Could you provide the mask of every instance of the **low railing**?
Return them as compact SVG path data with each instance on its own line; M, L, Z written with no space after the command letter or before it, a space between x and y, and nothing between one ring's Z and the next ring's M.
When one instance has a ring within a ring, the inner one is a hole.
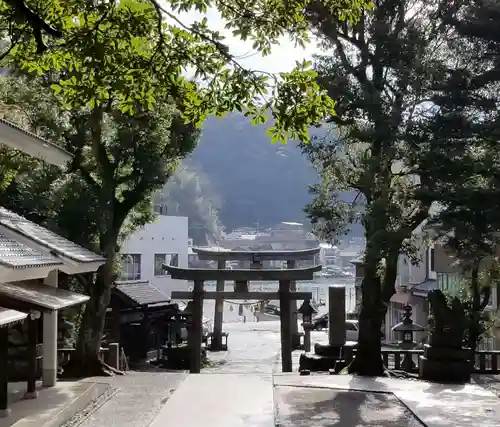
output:
M403 361L406 355L410 356L413 360L414 366L409 372L418 372L419 356L425 352L421 349L405 350L407 349L382 349L382 358L385 366L390 370L404 370L403 365ZM475 359L474 372L481 374L496 374L500 372L499 367L498 358L500 355L500 350L479 350L476 352ZM353 349L353 356L356 352L356 349Z

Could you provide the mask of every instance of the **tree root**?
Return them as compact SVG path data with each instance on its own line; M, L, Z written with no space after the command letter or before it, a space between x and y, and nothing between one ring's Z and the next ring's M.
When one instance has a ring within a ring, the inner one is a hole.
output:
M82 378L99 376L106 377L110 377L116 375L124 375L124 372L112 367L109 365L99 360L85 361L87 362L81 361L76 358L71 360L66 364L62 368L61 378Z

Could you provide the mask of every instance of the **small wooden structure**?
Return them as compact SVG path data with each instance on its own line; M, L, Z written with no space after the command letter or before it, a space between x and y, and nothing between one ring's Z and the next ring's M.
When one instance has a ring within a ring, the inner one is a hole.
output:
M31 281L27 283L0 283L0 305L10 309L1 309L0 316L0 410L7 413L7 386L9 378L9 337L8 328L13 324L26 320L28 324L28 342L26 355L27 359L27 390L26 397L31 398L37 397L35 387L37 376L38 345L40 324L42 313L47 313L53 315L59 310L86 302L90 297L56 288Z
M28 363L28 384L27 397L36 397L35 386L35 378L38 360L42 360L42 382L45 387L55 386L57 375L57 360L58 310L85 302L89 297L57 288L59 271L69 275L94 272L106 261L103 257L88 250L0 206L0 305L11 310L2 309L0 316L0 416L8 416L7 397L9 342L8 327L27 318L28 326L28 345L25 352ZM69 152L6 120L0 118L0 144L16 149L53 165L63 167L69 164L73 157ZM43 345L37 346L39 336L42 336Z
M112 291L110 304L106 318L105 333L111 336L112 340L120 343L131 362L146 359L151 351L156 351L168 337L168 319L180 313L178 305L171 302L170 298L147 281L116 281Z
M192 248L200 260L205 260L216 261L218 270L225 269L228 261L251 261L251 269L262 269L264 261L286 261L287 269L294 269L298 261L312 259L320 252L320 247L301 250L287 250L279 251L275 250L255 251L231 250L219 250L200 248ZM219 350L223 349L222 342L223 334L222 330L223 320L223 307L224 299L220 293L215 302L214 325L213 335L210 350ZM297 311L296 301L292 300L292 338L293 344L297 344L300 339L298 332L296 309ZM217 280L216 289L219 293L225 291L225 281L221 279ZM290 290L293 292L297 291L295 281L290 281Z
M1 416L5 416L8 415L8 362L9 340L8 338L9 334L9 327L23 321L27 318L27 314L13 310L2 308L0 308L0 406Z
M281 343L282 367L283 372L292 372L292 308L291 301L311 299L311 292L302 292L290 291L291 283L297 280L312 280L314 272L321 271L321 265L306 268L282 269L240 269L236 270L216 269L199 269L181 268L164 265L164 269L170 274L173 279L189 280L194 281L194 287L192 292L180 291L173 291L171 295L172 299L177 300L193 299L192 316L189 329L188 342L191 352L191 360L190 373L199 373L201 369L201 352L202 334L203 300L208 299L221 300L219 299L246 300L254 299L261 300L280 299ZM279 281L279 292L248 291L248 281ZM212 281L234 281L236 290L232 292L222 291L208 292L204 291L204 281Z

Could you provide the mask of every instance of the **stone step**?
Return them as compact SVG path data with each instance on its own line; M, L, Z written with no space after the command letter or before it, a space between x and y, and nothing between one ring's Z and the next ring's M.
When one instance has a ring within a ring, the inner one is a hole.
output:
M12 413L24 413L26 414L12 424L9 427L58 427L62 425L104 394L109 392L111 389L110 385L106 383L90 382L81 382L69 384L66 388L62 381L55 387L48 389L44 389L39 392L36 400L26 400L15 403L12 407Z

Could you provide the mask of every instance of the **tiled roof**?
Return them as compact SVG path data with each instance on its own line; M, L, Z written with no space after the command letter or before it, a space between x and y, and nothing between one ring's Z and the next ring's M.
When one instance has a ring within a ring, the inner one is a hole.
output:
M157 303L170 301L170 298L155 287L151 285L148 281L124 281L115 283L115 289L139 305L153 304Z
M437 284L436 280L432 279L428 279L423 282L419 284L412 287L411 288L411 293L426 294L433 289L437 289Z
M46 145L50 146L70 156L70 155L67 151L55 144L33 133L14 123L9 121L2 118L0 118L0 123L1 123L10 127L24 134L29 137L36 139L42 143Z
M100 262L105 260L103 257L74 243L43 227L0 206L0 224L14 232L20 234L38 244L44 246L58 255L61 255L74 261L82 263L91 262Z
M44 254L21 243L6 237L0 233L0 264L4 265L11 268L24 268L61 265L62 263L59 259L49 254Z
M22 282L17 282L13 283L0 283L0 300L11 300L20 302L28 306L32 306L38 309L58 310L62 309L83 303L89 300L88 296L59 288L49 286L36 283Z
M0 308L0 327L5 326L24 320L27 316L27 314L14 310L8 309L1 307Z

